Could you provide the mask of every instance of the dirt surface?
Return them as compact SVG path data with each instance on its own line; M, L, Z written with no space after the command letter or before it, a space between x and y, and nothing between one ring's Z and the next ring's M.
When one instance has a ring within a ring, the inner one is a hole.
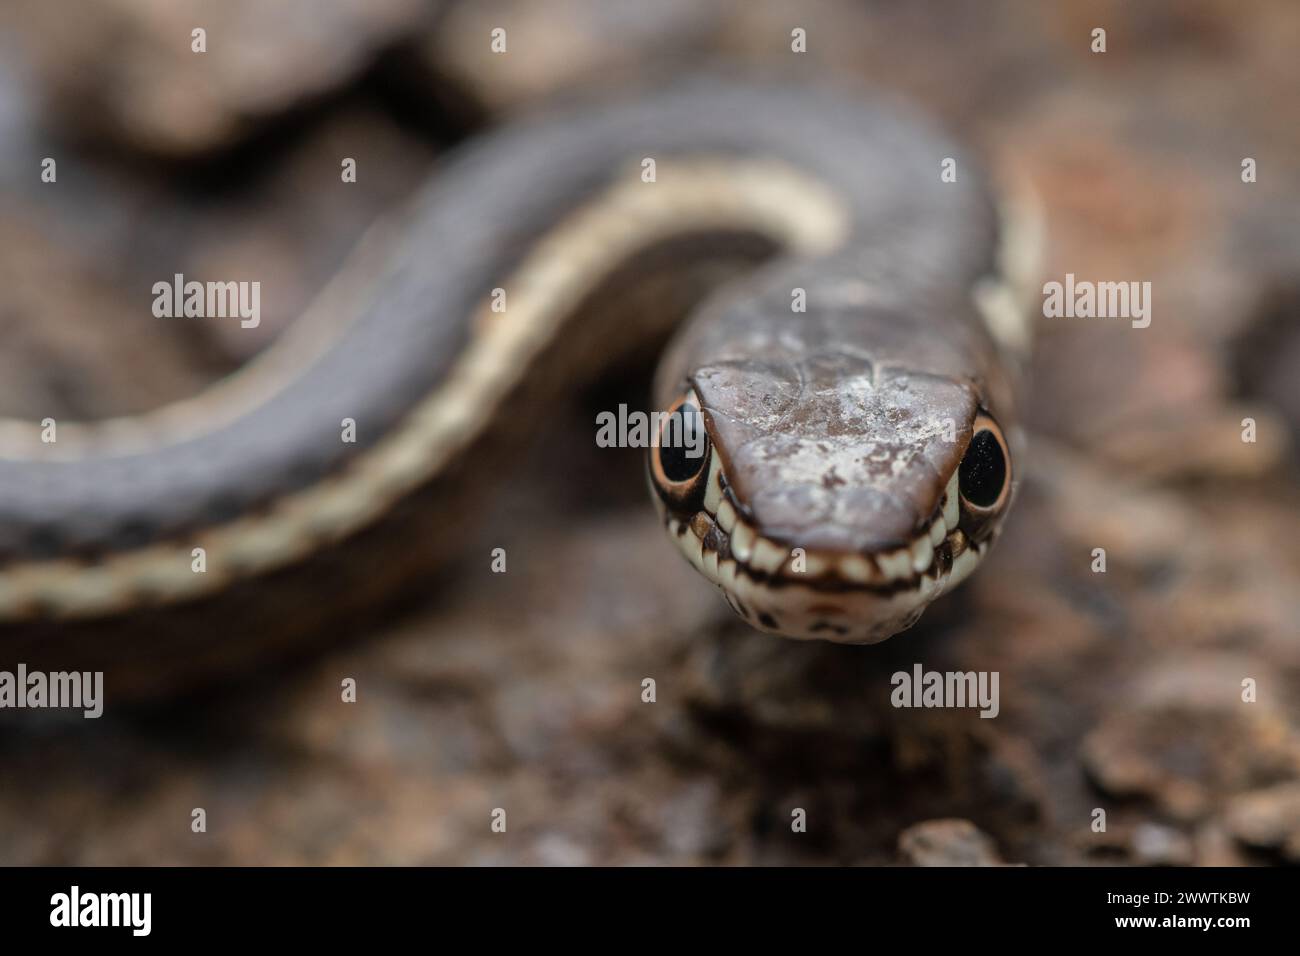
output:
M1034 189L1047 211L1044 278L1151 281L1155 311L1145 330L1122 321L1042 319L1035 355L1029 472L1003 539L982 570L908 632L871 649L793 643L750 632L670 549L646 500L636 453L596 449L587 437L595 408L644 400L645 376L624 378L558 409L447 572L413 608L377 610L371 632L276 672L251 674L194 698L72 721L29 713L0 715L0 863L589 863L1230 864L1300 862L1300 392L1300 8L1289 2L895 4L816 3L612 3L495 1L434 5L333 3L307 48L232 11L223 24L258 34L257 83L195 80L187 57L147 52L190 21L168 4L103 5L115 26L94 44L50 28L38 5L18 5L0 15L0 415L104 417L184 396L245 360L310 300L369 224L409 193L457 141L557 91L712 64L851 79L903 92L978 147L1010 187ZM244 268L252 262L287 289L255 339L178 324L162 333L140 301L154 273ZM892 707L891 674L923 668L999 672L1000 712ZM360 157L356 189L339 190L339 155ZM222 54L204 67L237 77L247 61ZM59 186L38 182L43 156L59 156ZM491 55L489 32L505 27L509 52ZM789 52L794 28L807 30L807 54ZM490 572L494 547L508 552L508 573ZM1094 27L1107 29L1107 53L1090 52ZM1241 181L1244 157L1257 160L1257 182ZM356 703L340 700L344 679L356 680ZM1242 419L1254 419L1258 440L1242 442ZM107 92L101 77L136 71Z

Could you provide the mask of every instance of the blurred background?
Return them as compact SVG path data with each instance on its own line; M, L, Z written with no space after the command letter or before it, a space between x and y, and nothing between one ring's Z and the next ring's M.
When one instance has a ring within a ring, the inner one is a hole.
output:
M249 674L199 697L141 708L113 708L96 722L33 714L0 723L0 864L535 863L1136 863L1220 865L1300 861L1300 172L1300 7L1291 0L1036 3L663 0L109 0L63 4L11 0L0 7L0 416L94 418L141 410L193 393L250 358L302 310L370 224L400 206L455 145L564 90L606 87L720 63L863 83L907 94L974 146L1001 177L1032 183L1047 207L1044 277L1153 282L1153 323L1041 320L1029 412L1031 456L1017 508L985 568L909 632L873 649L800 644L751 633L670 549L646 499L637 456L594 448L590 422L610 393L573 395L458 560L413 609L377 612L367 634L272 673ZM269 288L255 333L231 323L159 322L149 313L151 283L174 273L237 276L256 270ZM920 661L930 670L999 670L1002 712L891 709L889 675ZM485 574L491 547L509 551L509 574ZM357 158L358 183L339 189L340 157ZM39 182L44 156L57 157L58 185ZM492 28L507 29L509 53L489 53ZM189 52L193 27L207 29L208 53ZM358 681L358 703L339 701L342 678ZM807 54L789 52L793 28L807 30ZM508 810L508 833L490 832L495 807ZM194 807L207 810L207 833L190 831ZM1107 30L1107 52L1090 52L1095 27ZM1258 441L1240 440L1244 417L1256 419ZM807 833L791 832L793 809L807 811ZM641 702L644 677L656 679L657 702ZM1257 161L1257 182L1242 183L1243 158ZM1097 547L1107 549L1107 573L1090 571ZM1243 679L1257 681L1258 700L1242 703Z

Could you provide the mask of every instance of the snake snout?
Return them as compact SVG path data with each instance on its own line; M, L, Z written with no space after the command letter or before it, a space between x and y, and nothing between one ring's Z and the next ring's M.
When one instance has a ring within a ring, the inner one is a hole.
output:
M732 608L757 628L796 637L856 642L878 641L911 625L928 603L969 574L983 555L1010 500L1011 458L1000 428L967 386L932 377L880 371L868 363L820 361L796 368L801 392L763 401L754 380L763 370L740 363L708 370L669 410L696 413L708 439L709 453L696 463L685 463L678 451L653 449L650 471L670 533L691 564L720 588Z

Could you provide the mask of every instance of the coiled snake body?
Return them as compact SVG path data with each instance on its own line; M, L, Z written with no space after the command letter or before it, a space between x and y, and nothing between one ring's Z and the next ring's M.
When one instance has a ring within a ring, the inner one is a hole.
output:
M670 537L754 627L795 636L872 642L909 625L931 599L971 572L996 534L1011 498L1016 471L1015 368L1026 337L1009 281L1014 250L981 175L954 145L906 113L847 94L774 85L693 80L625 103L560 110L488 134L443 167L388 237L367 241L301 322L247 369L197 398L135 418L60 427L56 444L42 444L34 422L0 422L0 648L6 661L82 668L109 667L149 685L156 674L202 673L328 624L344 605L362 607L424 561L467 511L463 501L485 482L480 457L507 446L539 397L566 385L606 342L620 346L663 330L615 326L619 277L690 271L719 249L733 256L775 253L742 281L723 287L677 331L656 379L662 409L702 410L708 452L692 462L664 447L649 452L650 484ZM603 328L593 337L588 304L603 297ZM344 421L355 422L356 442L339 440ZM956 182L940 178L944 161L955 161ZM504 292L506 309L492 310L493 289Z

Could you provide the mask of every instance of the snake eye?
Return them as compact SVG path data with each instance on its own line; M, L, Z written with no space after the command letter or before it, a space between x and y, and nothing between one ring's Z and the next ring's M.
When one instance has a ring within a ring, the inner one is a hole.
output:
M974 424L972 438L959 468L959 490L963 504L976 513L987 513L997 510L1005 504L1010 488L1010 459L1005 439L998 424L990 416L979 414Z
M650 467L654 485L663 500L671 506L680 510L697 510L702 499L708 474L709 444L702 414L692 393L679 399L662 419L656 445L650 449Z

